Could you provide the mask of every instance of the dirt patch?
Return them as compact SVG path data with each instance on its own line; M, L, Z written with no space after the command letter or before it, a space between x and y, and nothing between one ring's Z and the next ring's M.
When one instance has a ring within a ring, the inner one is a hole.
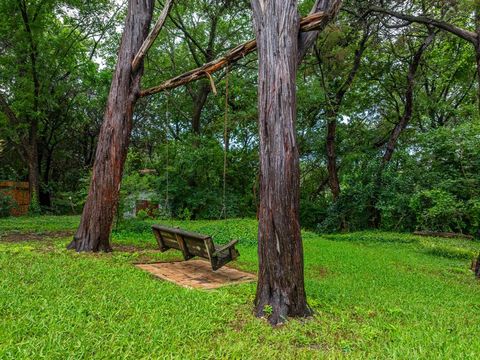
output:
M74 232L70 230L62 230L64 231L40 232L9 232L0 234L0 242L5 242L14 243L19 242L42 241L46 241L54 239L65 238L73 236Z
M331 275L331 271L325 267L320 265L311 265L306 268L306 272L308 272L309 276L313 276L314 278L319 279L324 278L330 275Z

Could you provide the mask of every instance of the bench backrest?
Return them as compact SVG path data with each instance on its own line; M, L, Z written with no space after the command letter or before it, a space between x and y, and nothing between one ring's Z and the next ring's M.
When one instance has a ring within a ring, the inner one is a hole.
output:
M152 228L159 244L160 248L165 250L169 248L181 250L186 260L195 256L206 258L211 260L211 256L215 251L215 247L210 236L192 232L185 231L180 229L167 227L159 225L153 225Z

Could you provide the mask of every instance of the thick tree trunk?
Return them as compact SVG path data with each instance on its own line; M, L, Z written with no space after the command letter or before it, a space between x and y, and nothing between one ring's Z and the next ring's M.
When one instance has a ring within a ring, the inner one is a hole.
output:
M311 311L307 304L304 286L303 253L299 219L299 155L296 143L296 83L299 19L296 0L253 0L254 21L257 36L259 60L259 123L260 145L260 199L258 240L259 272L254 314L261 317L266 315L265 308L271 306L270 323L275 325L284 322L289 316L302 317L310 315Z
M154 6L154 0L130 0L125 27L118 55L118 60L108 99L103 123L99 137L89 194L83 212L80 225L69 248L78 251L111 251L109 239L112 223L117 209L120 185L132 127L132 118L135 104L140 92L140 82L143 71L143 65L141 61L136 71L132 71L132 61L147 37Z

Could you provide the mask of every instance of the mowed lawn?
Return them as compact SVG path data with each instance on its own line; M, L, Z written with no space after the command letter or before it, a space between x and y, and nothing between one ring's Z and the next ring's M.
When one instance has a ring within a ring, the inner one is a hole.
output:
M379 359L477 359L480 355L480 285L470 270L471 259L480 249L480 244L474 241L415 237L407 234L372 232L323 236L304 232L306 288L309 302L316 313L312 319L294 320L279 328L271 328L267 323L252 316L252 305L256 287L254 283L231 286L211 291L185 289L157 279L133 266L135 262L181 258L178 252L159 253L155 249L155 241L148 229L152 221L120 224L113 233L113 254L78 254L64 249L79 217L38 217L0 220L0 359L67 359L71 358L120 359L161 359L168 358L191 359L319 359L328 358ZM231 238L240 238L240 258L232 266L252 272L256 272L256 222L252 220L230 220L226 221L168 222L163 223L214 235L220 244Z

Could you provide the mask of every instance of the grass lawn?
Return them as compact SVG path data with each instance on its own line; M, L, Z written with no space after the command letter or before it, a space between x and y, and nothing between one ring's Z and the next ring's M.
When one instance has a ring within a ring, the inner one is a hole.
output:
M256 284L241 284L212 291L190 290L157 279L133 266L133 262L181 258L174 250L162 255L155 250L155 241L149 230L150 222L133 222L119 225L112 234L115 251L111 254L77 254L64 249L79 220L78 216L0 219L0 359L126 358L131 359L171 358L190 359L204 358L253 359L371 358L394 359L477 359L480 355L480 285L469 270L471 259L480 249L480 243L463 240L425 238L402 234L374 232L322 236L304 232L306 286L310 304L316 315L309 320L294 320L275 330L264 321L254 318L251 313ZM227 220L229 221L165 222L188 229L213 234L220 244L231 238L239 238L240 257L234 266L247 271L256 271L256 222L252 220Z

